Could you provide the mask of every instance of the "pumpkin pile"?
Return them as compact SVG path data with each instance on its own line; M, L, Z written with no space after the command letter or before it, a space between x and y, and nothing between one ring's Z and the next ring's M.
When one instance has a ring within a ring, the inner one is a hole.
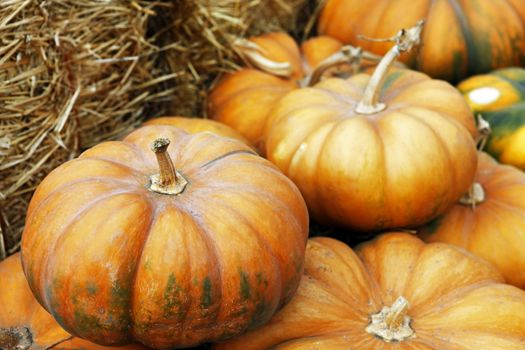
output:
M466 0L461 3L420 1L408 13L405 2L378 1L371 5L349 0L328 0L319 10L318 35L298 43L289 33L271 32L233 42L245 66L209 85L208 119L171 116L151 119L121 139L100 143L54 169L39 185L28 208L20 253L0 262L0 277L8 289L0 293L0 349L104 349L108 347L168 349L339 350L403 349L428 350L525 349L525 173L520 169L500 161L522 166L522 120L523 68L510 67L488 72L492 68L523 63L521 55L507 46L525 47L524 11L517 0L502 0L495 23L502 28L492 34L485 12L496 8L495 2ZM493 47L476 66L474 58L489 41ZM469 77L456 87L451 84L476 72L489 74ZM15 303L22 305L16 311L4 306Z

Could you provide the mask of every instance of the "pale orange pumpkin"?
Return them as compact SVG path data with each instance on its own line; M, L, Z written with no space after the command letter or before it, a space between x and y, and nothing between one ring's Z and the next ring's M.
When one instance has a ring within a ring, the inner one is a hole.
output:
M299 46L287 33L275 32L256 37L252 37L245 45L244 51L254 68L245 68L233 73L225 75L211 91L209 97L208 114L211 118L226 124L237 130L258 148L260 152L264 153L263 129L270 110L280 98L288 92L303 86L314 84L329 67L336 63L346 62L351 63L359 59L362 53L359 49L347 47L332 61L323 61L341 50L343 46L339 41L325 36L316 37L306 41Z
M282 98L271 112L266 125L266 156L298 185L313 216L322 223L348 227L362 231L373 231L399 227L414 227L425 223L445 211L468 189L474 177L477 159L474 137L477 133L473 116L461 94L452 86L443 81L433 80L421 73L400 69L387 73L389 67L400 53L418 42L421 23L397 36L397 43L378 66L373 75L357 74L346 80L333 78L324 80L313 87L292 91Z
M426 23L422 36L423 45L419 51L404 57L405 62L433 77L456 82L470 75L484 73L496 68L525 64L525 3L521 0L441 0L437 1L429 0L330 0L325 3L320 15L318 27L319 33L331 36L345 43L357 45L377 54L384 54L389 50L389 46L383 42L372 42L360 39L359 35L377 38L391 37L399 28L411 25L418 20L424 19Z
M468 192L451 208L444 214L418 230L423 239L430 242L443 242L458 245L486 259L496 266L502 274L507 282L525 289L525 252L524 248L525 236L525 173L511 166L501 165L491 158L488 154L480 152L476 177L472 190Z
M29 349L42 350L46 349L61 350L69 349L74 350L145 350L148 348L138 345L132 345L121 347L104 347L73 336L63 330L48 312L41 307L32 294L23 272L19 252L9 257L0 263L0 350L24 350Z
M301 274L308 231L308 216L305 204L297 188L273 165L241 142L207 133L188 134L178 128L166 125L149 125L136 130L121 141L104 142L86 151L78 158L65 163L50 173L38 187L30 203L22 243L22 259L30 287L39 301L68 332L103 345L125 344L136 340L148 346L161 349L192 346L205 342L231 337L266 322L293 294L298 285Z
M209 119L193 117L173 116L154 118L147 121L142 125L170 125L181 129L191 134L208 131L220 136L233 138L249 145L249 141L237 131L225 124Z
M330 238L316 237L308 241L304 274L299 289L291 302L272 318L268 324L232 340L215 346L214 350L313 350L438 350L514 350L525 349L525 292L513 286L504 284L501 276L492 265L460 248L442 243L425 244L415 236L405 233L389 233L358 246L355 252L343 243Z

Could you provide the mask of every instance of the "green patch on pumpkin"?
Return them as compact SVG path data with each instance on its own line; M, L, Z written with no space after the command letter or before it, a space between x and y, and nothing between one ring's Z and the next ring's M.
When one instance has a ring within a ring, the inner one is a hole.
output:
M243 300L246 300L250 298L251 292L249 280L249 276L246 272L241 270L240 273L240 290L241 296Z
M488 139L485 149L491 155L499 159L500 156L503 151L501 144L504 144L504 139L510 136L516 132L522 127L525 126L525 102L521 102L513 105L510 107L490 112L486 112L482 114L483 118L489 122L492 132Z
M86 286L86 288L88 295L92 296L96 294L99 290L98 286L94 283L92 282L88 282Z
M163 297L164 304L163 307L163 317L169 318L179 313L181 304L179 297L180 292L181 288L177 283L175 275L172 272L168 277L166 285L166 289L164 290Z
M209 277L205 277L203 281L202 287L201 304L201 308L205 309L209 307L212 303L212 285L211 280Z
M381 88L381 94L382 94L390 88L398 78L402 76L404 72L400 70L396 71L391 72L393 73L388 74Z

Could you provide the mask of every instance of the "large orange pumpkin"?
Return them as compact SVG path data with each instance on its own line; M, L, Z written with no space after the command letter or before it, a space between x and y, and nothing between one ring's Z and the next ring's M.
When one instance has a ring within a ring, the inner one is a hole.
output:
M247 52L253 55L255 50L256 59L249 60L256 67L242 69L236 72L224 76L210 92L208 113L211 118L231 126L242 134L263 153L263 130L269 111L280 98L288 92L297 88L314 83L324 71L326 67L320 65L322 61L341 50L343 45L337 40L324 36L313 38L303 43L300 49L294 39L284 33L277 32L250 38ZM351 62L351 56L355 54L355 60L361 53L360 49L345 48L350 51L341 55L341 59Z
M298 185L314 217L322 223L349 227L362 231L372 231L390 228L421 225L445 211L468 189L474 177L477 159L473 136L477 133L471 111L460 93L445 81L432 80L424 74L407 70L396 70L388 74L387 70L399 53L416 43L421 23L409 30L400 32L397 43L378 66L373 75L357 74L346 80L333 78L324 80L312 88L304 88L290 92L277 103L267 122L266 135L266 156Z
M488 155L480 152L479 156L478 169L473 190L468 192L451 208L444 214L418 230L419 234L428 242L442 242L454 244L463 247L493 263L500 271L508 283L525 289L525 253L524 249L525 235L525 174L516 168L499 164Z
M479 73L484 73L496 68L525 64L525 5L523 0L439 0L435 1L427 0L376 0L372 1L354 0L328 0L321 13L318 26L319 33L331 36L343 42L361 46L365 49L378 54L385 54L390 49L385 43L360 40L359 35L378 38L391 36L398 28L410 25L420 19L425 19L426 23L422 38L423 46L418 52L406 57L405 62L433 77L456 82L467 76Z
M61 350L69 349L80 350L145 350L145 347L138 345L131 345L123 347L111 348L100 346L71 335L62 329L49 313L45 311L35 299L27 283L20 260L20 254L18 253L9 257L0 263L0 350L24 350L29 349L42 350L46 349Z
M502 284L503 280L497 271L483 260L459 248L441 243L425 244L414 236L404 233L388 233L358 247L356 253L343 243L330 238L313 238L308 243L304 275L299 288L292 301L273 317L269 323L258 329L214 347L218 350L313 350L438 350L512 350L525 349L525 292L513 286Z
M200 132L204 132L208 131L220 136L234 138L249 145L249 141L239 133L239 132L225 124L213 120L194 117L172 116L167 117L161 117L148 120L142 125L169 125L174 126L192 134Z
M67 162L50 173L38 187L31 201L22 240L22 259L30 287L39 301L68 332L103 345L124 344L134 340L159 349L193 346L202 342L227 338L264 323L293 295L300 279L308 230L308 217L305 204L297 188L269 162L255 154L249 147L230 138L222 138L210 133L188 134L177 128L164 125L152 125L140 128L121 141L105 142L86 151L77 159ZM168 139L172 142L167 151Z

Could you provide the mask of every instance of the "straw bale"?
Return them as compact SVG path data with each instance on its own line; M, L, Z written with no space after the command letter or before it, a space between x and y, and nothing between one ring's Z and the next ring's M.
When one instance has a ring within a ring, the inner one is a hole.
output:
M146 108L155 108L173 92L160 83L174 78L157 68L160 49L147 34L148 27L156 13L171 5L171 1L109 0L0 0L0 231L0 258L15 251L18 247L28 201L34 189L46 174L61 163L77 155L82 150L98 142L126 133L140 122Z
M206 110L205 105L207 92L218 76L222 73L238 69L238 57L234 51L232 43L236 38L262 34L266 32L282 30L299 37L304 30L310 15L320 2L311 0L249 0L243 1L231 0L197 1L175 1L172 10L174 15L165 18L168 22L158 24L168 33L164 38L170 42L173 49L169 51L166 63L170 65L170 71L177 73L177 86L170 112L174 115L198 115L205 116Z

